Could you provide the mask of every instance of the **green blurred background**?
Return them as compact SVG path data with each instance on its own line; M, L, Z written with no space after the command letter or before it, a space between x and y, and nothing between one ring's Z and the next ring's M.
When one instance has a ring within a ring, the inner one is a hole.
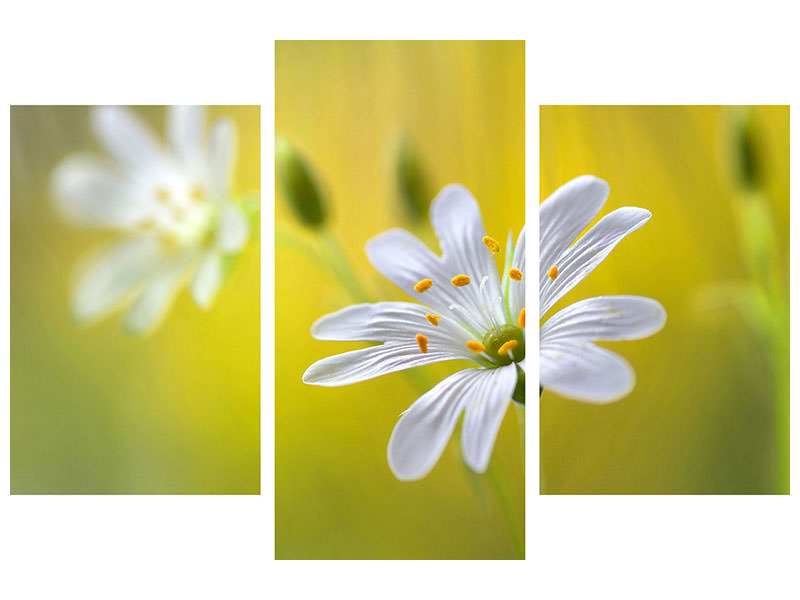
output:
M259 493L260 482L260 357L260 275L258 242L250 243L208 313L198 309L184 289L155 334L142 339L130 337L121 331L118 313L91 327L77 327L68 316L71 268L82 255L115 235L110 231L77 228L64 222L52 207L49 189L51 169L64 157L74 151L103 152L91 134L87 107L12 107L11 120L11 493ZM235 193L260 190L260 127L258 107L210 107L208 119L226 115L237 124L239 139L234 185ZM163 138L165 113L164 107L141 107L134 110Z
M540 111L540 195L541 201L567 180L584 173L595 174L610 183L611 194L600 216L627 204L649 209L654 217L641 229L624 240L597 270L561 301L554 310L585 297L607 294L638 294L659 299L669 315L664 331L642 341L602 344L627 357L636 370L637 384L632 394L613 405L597 406L569 401L545 391L540 406L541 490L546 493L776 493L788 491L788 368L789 108L781 107L542 107Z
M363 249L367 239L391 227L407 227L438 251L426 214L415 219L398 196L397 165L411 163L427 203L446 183L461 182L478 198L488 233L503 241L511 228L517 234L524 223L524 44L520 42L278 42L276 46L276 132L296 146L315 170L332 212L327 228L317 233L301 226L287 205L287 196L276 187L276 556L280 558L512 558L518 555L490 481L493 476L505 481L505 501L517 516L517 531L523 526L524 472L519 425L511 408L499 433L488 476L472 476L460 458L460 435L456 433L433 472L420 482L404 483L395 480L385 459L389 436L399 416L428 386L467 364L448 363L416 369L412 375L397 373L346 387L326 388L303 385L301 375L311 363L325 356L357 348L360 344L315 341L308 329L318 317L353 303L337 278L313 254L331 234L342 243L371 300L410 300L369 265Z

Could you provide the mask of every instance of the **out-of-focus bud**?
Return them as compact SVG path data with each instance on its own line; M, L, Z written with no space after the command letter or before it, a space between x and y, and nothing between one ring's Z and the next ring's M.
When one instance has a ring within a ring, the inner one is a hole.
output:
M324 226L328 213L321 189L309 163L288 140L278 135L276 142L276 167L278 176L285 194L292 209L299 220L305 225L312 228L319 228Z
M775 240L775 230L769 205L761 192L751 192L744 195L735 205L735 213L738 223L738 232L741 251L754 279L768 286L773 271L777 265L777 250Z
M418 156L409 138L403 135L398 144L395 159L395 172L398 197L406 213L412 221L416 222L425 218L430 200L429 192L425 175Z
M762 165L758 152L757 137L751 111L745 107L733 107L728 110L726 122L727 129L726 136L732 171L735 178L740 186L750 190L757 189L762 182Z

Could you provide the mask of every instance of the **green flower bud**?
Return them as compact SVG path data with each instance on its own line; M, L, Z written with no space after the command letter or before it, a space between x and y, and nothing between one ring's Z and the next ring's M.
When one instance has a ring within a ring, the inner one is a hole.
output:
M425 176L418 157L409 139L403 136L398 146L395 162L395 171L398 197L405 211L412 221L420 221L426 217L430 197Z
M276 169L283 190L295 215L305 225L312 228L318 228L324 226L327 216L327 210L321 189L310 165L292 144L282 137L278 136L276 143Z
M736 108L729 110L727 136L732 170L734 176L742 187L749 189L756 189L760 186L762 179L762 165L758 151L757 136L753 120L749 108Z

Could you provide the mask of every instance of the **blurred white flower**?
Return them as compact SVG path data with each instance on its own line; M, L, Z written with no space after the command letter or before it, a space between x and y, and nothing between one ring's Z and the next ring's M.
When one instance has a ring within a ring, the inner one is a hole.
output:
M540 330L540 386L568 398L596 403L604 403L619 399L632 391L635 379L633 370L623 358L592 343L598 341L639 339L654 334L662 328L666 320L666 312L656 300L638 296L602 296L579 301L561 310L546 321ZM610 192L606 181L587 175L576 178L562 186L540 205L540 321L550 308L600 264L623 238L640 227L650 219L651 213L643 208L623 207L608 214L576 241L577 237L599 212Z
M235 127L227 118L215 121L206 140L204 108L195 106L178 106L168 108L166 148L132 111L121 107L104 107L91 109L92 128L111 160L83 154L70 155L59 164L53 174L54 199L60 212L74 224L120 231L119 238L83 260L72 294L71 312L78 322L94 321L122 306L128 306L122 324L129 333L140 334L154 329L170 307L178 291L188 281L192 298L200 308L209 308L224 278L223 256L240 252L248 240L248 223L238 204L232 201L229 187L235 152Z
M390 230L370 240L366 248L369 260L383 275L423 304L400 302L386 302L353 305L319 319L310 329L315 338L323 340L384 342L378 345L325 358L311 365L303 375L303 382L324 386L347 385L405 369L446 360L467 359L481 366L453 373L422 396L401 416L389 440L388 461L395 476L403 481L421 479L433 468L445 447L462 412L465 412L461 442L464 459L475 472L486 471L497 433L518 382L518 368L524 375L525 361L524 331L525 319L524 298L525 240L524 228L514 249L509 235L505 273L501 284L494 258L501 246L485 233L478 204L463 186L449 185L437 196L430 208L431 222L440 240L443 256L437 256L412 234L402 229Z

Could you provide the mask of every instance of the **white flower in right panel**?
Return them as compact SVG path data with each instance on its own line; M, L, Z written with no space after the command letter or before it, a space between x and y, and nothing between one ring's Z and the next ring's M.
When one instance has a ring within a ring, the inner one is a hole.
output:
M621 356L595 345L594 341L631 340L646 337L660 331L666 320L666 312L659 302L644 296L597 296L577 302L552 315L540 328L540 386L568 398L595 403L605 403L620 399L633 389L635 381L633 369ZM585 174L565 184L544 201L539 207L540 227L540 320L556 302L572 289L602 262L622 239L646 223L652 215L648 210L634 207L622 207L608 214L576 241L577 237L600 211L609 193L609 186L605 181Z

